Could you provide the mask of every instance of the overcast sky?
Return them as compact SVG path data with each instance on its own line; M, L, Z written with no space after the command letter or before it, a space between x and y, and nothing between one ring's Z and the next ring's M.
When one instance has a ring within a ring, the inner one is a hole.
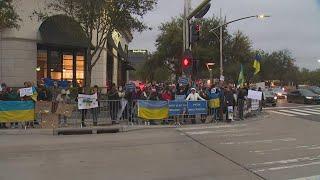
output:
M212 5L210 10L205 17L209 17L216 13L218 17L220 8L222 9L222 14L227 17L227 21L250 15L254 15L263 13L271 15L273 17L264 20L252 19L242 21L231 24L228 27L229 31L234 32L238 30L242 31L250 37L254 48L263 50L269 52L276 50L287 49L291 51L296 60L296 64L300 67L305 67L311 69L320 68L320 63L316 62L320 57L320 0L211 0ZM153 30L141 33L134 33L134 37L133 41L130 45L130 49L147 49L150 51L155 51L155 39L159 33L158 26L163 22L169 21L173 17L177 16L183 12L183 6L184 0L158 0L158 4L154 11L148 13L144 18L144 22L153 28ZM192 0L192 7L196 7L203 0Z

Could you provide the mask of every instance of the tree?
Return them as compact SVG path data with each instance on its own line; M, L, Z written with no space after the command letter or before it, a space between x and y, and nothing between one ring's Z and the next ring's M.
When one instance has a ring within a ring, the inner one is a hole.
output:
M19 28L19 24L18 24L21 19L20 19L18 14L17 14L13 5L13 0L1 0L0 3L0 30L7 28Z
M72 18L80 23L88 39L88 43L87 51L85 83L86 87L91 87L91 78L92 70L98 61L103 50L105 48L108 37L111 36L114 31L123 32L129 31L130 32L135 30L140 32L148 28L142 21L141 18L149 11L153 9L157 2L157 0L115 0L117 1L109 0L56 0L47 2L48 9L42 12L34 12L42 19L47 17L51 14L62 13ZM112 52L108 52L115 56Z

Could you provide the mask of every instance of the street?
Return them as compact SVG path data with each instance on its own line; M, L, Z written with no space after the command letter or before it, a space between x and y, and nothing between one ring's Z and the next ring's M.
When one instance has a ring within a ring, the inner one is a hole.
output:
M114 179L174 179L178 180L195 179L294 179L314 176L319 177L320 167L320 144L318 138L320 130L319 118L318 114L309 115L295 114L288 117L289 112L279 111L283 109L278 107L273 110L268 109L260 116L243 121L229 124L208 124L189 126L184 126L180 128L153 128L131 131L124 133L97 135L67 136L56 136L40 134L34 134L0 135L0 180L23 179L27 180L44 179ZM313 106L312 112L320 112L320 106ZM304 105L295 105L297 109L304 109L299 107ZM292 108L284 108L288 111Z

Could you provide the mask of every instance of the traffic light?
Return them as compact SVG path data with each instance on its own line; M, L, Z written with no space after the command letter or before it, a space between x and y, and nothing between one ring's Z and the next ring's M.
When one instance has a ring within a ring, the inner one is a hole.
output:
M183 56L181 60L181 65L182 69L185 74L190 74L192 69L193 65L192 66L193 62L192 55L190 51L186 51Z
M193 43L199 41L200 37L200 33L201 27L199 24L193 24L191 28L191 42Z

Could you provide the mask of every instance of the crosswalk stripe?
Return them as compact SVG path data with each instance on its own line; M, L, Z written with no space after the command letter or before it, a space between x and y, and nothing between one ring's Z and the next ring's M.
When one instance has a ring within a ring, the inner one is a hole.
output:
M307 110L297 109L292 109L292 110L304 113L313 114L319 115L320 113L320 112L315 112Z
M306 110L316 112L320 112L320 109L304 109Z
M293 117L296 116L291 114L275 111L270 111L270 112L283 115Z
M302 115L304 116L311 115L306 113L297 112L290 110L279 110L279 111L287 113L289 113L297 115Z

